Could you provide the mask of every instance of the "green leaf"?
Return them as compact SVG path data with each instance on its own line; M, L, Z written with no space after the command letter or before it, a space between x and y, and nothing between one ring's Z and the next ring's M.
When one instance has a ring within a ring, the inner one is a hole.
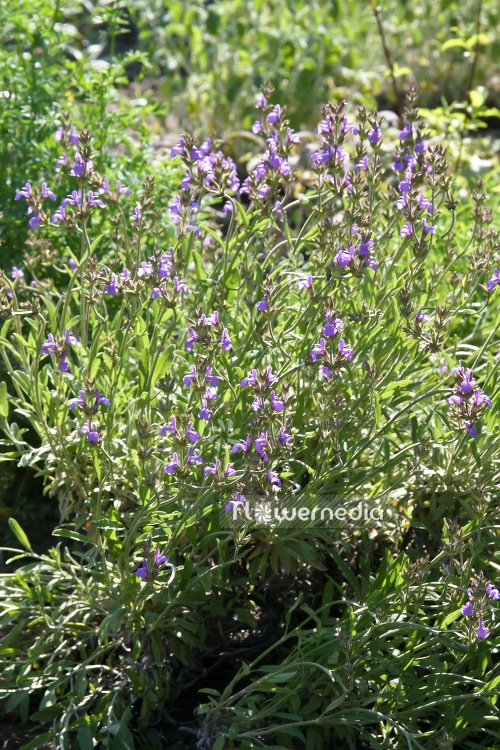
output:
M8 418L9 408L7 396L7 385L3 380L0 384L0 417L4 418Z
M375 392L375 414L376 424L377 428L380 428L381 424L381 417L380 398L377 392Z
M19 524L16 519L11 517L8 522L12 532L23 547L28 551L32 551L30 543L27 536Z
M440 626L442 630L443 629L446 629L448 625L455 621L460 615L461 617L461 609L458 609L446 616Z
M89 726L82 726L77 729L77 734L80 750L93 750L94 746L92 732Z
M46 707L36 712L29 717L31 721L47 722L52 720L63 713L64 709L62 705L56 703Z
M97 451L93 451L93 463L97 478L99 483L101 482L101 471Z
M47 744L47 741L54 739L55 736L53 732L47 732L30 741L29 743L23 745L19 750L33 750Z
M197 279L204 280L208 277L203 267L202 259L200 255L196 249L193 249L193 257L195 265Z
M457 38L455 39L450 39L443 43L441 47L441 53L451 48L456 47L461 47L469 50L469 44L461 38Z
M225 741L225 737L222 735L217 738L217 739L213 745L213 750L222 750L224 749Z

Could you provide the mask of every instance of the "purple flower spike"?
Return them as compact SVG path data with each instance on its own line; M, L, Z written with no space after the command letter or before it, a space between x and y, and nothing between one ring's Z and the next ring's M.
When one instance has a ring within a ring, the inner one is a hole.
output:
M12 270L11 277L13 279L17 278L17 277L21 278L24 277L24 272L16 267L15 265Z
M255 439L254 444L255 450L258 454L262 455L267 444L267 431L265 428L262 430L262 434L259 439Z
M72 346L78 345L78 341L74 335L68 330L70 329L66 329L65 334L65 343L68 345L74 345Z
M487 588L486 590L489 597L493 599L498 600L500 599L500 591L491 584L488 584Z
M467 617L471 617L473 614L473 609L472 604L469 600L469 602L461 607L461 610L462 616Z
M488 282L487 287L489 291L493 290L496 284L500 284L500 272L497 266L494 270L494 274L493 275Z
M179 465L178 460L178 453L174 452L172 457L172 461L167 463L164 468L164 472L170 476L174 474L177 469Z
M143 563L136 571L136 576L140 578L144 579L147 577L148 571L147 563L146 559L143 559Z
M332 374L332 371L324 365L321 367L322 373L325 378L329 378Z
M186 291L184 292L189 293L189 289L186 283L182 281L179 281L178 277L174 277L174 288L177 293L181 291Z
M216 459L216 463L212 466L208 466L204 468L204 474L206 477L210 473L214 475L216 475L220 465L220 459Z
M489 632L490 632L484 625L483 619L481 617L480 621L480 625L476 632L476 637L479 639L485 639L489 636Z
M27 200L30 198L31 194L31 186L29 182L27 182L24 188L16 192L15 198L16 202L18 200L22 197L26 198Z
M484 404L485 404L490 408L492 408L492 404L491 400L487 395L483 393L478 389L477 389L474 394L475 402L476 406L480 406Z
M400 235L402 238L411 236L412 232L412 225L409 221L405 224L404 224L400 231Z

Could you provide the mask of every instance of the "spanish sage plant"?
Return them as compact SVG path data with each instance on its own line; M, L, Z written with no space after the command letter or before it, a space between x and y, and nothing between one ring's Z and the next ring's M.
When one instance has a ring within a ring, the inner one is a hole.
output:
M290 747L308 725L307 747L325 747L327 742L366 740L374 747L435 747L440 732L425 709L414 711L415 694L449 702L445 732L477 741L477 727L490 710L476 694L498 697L488 644L495 630L495 582L481 576L485 547L496 539L497 487L500 473L494 415L498 396L498 314L493 270L499 245L481 182L460 203L441 141L429 139L411 91L403 128L392 133L376 112L349 114L344 104L325 104L307 171L296 172L294 157L301 144L269 86L262 87L254 131L264 149L243 183L233 162L209 139L199 145L187 134L171 152L186 170L177 194L167 199L161 184L148 176L138 192L97 172L91 132L56 129L65 148L66 199L58 201L50 183L18 185L34 231L62 242L53 225L78 238L79 254L69 252L58 268L68 279L64 289L19 267L2 273L0 350L14 388L0 392L4 458L37 468L60 507L60 525L53 533L66 541L37 556L17 522L11 524L32 563L2 577L3 691L9 709L28 716L31 697L41 701L33 718L54 723L45 736L62 746L132 747L134 734L183 690L179 664L191 669L201 653L240 647L238 632L259 627L259 614L270 607L270 588L282 578L302 590L295 603L281 599L280 619L286 628L298 604L310 621L296 626L294 647L282 648L286 634L263 646L256 660L278 649L264 679L245 663L221 695L213 695L198 735L198 747ZM349 525L335 531L312 526L229 527L224 519L264 500L315 499L327 496L393 510L367 529ZM483 663L465 687L453 676L430 682L449 658L461 676ZM16 413L28 421L36 440L14 421ZM107 220L114 231L97 237L95 226ZM470 705L473 716L457 721L463 703ZM428 558L414 562L423 545ZM395 678L405 669L408 683ZM443 517L458 516L443 528ZM246 681L233 696L233 684Z

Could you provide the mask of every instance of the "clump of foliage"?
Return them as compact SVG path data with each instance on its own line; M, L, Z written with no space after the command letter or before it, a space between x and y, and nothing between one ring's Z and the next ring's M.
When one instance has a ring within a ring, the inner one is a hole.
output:
M197 748L292 748L295 739L314 749L337 744L428 748L458 740L486 748L499 739L496 669L499 439L496 421L499 381L497 286L499 241L482 182L459 198L441 138L429 138L411 90L401 129L387 128L376 111L358 110L356 123L343 104L326 104L306 171L295 168L301 143L269 85L259 95L255 132L267 146L242 183L233 162L215 143L183 137L171 153L185 171L179 190L168 202L165 187L147 175L140 190L104 173L105 161L88 130L74 131L65 123L59 136L68 147L60 178L67 198L58 201L51 182L19 184L16 197L28 207L33 237L45 243L64 284L24 266L4 270L0 278L0 352L13 386L0 385L0 416L5 459L36 467L60 510L59 543L45 555L36 555L16 519L10 524L25 551L14 550L23 567L0 578L2 696L8 710L52 724L42 736L63 747L148 747L147 724L164 718L206 670L203 659L231 660L232 673L223 689L207 688L210 700L198 709ZM318 502L328 496L346 507L363 499L382 512L376 523L342 523L336 528L271 520L249 526L244 515L267 503L281 509L287 502ZM27 419L36 439L14 420Z

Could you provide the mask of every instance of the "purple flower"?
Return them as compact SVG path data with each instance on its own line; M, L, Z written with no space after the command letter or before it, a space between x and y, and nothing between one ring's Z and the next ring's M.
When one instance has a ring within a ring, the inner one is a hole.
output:
M193 350L193 345L197 340L198 342L198 337L191 327L187 330L189 334L186 341L186 347L187 351L192 352Z
M325 339L323 338L320 339L320 344L313 348L311 352L311 357L313 361L317 361L319 355L320 356L326 356Z
M478 629L476 631L476 637L479 639L486 639L489 635L490 630L484 626L484 622L482 618L480 620L480 625Z
M82 435L86 434L88 442L97 442L99 439L99 434L97 430L97 427L95 423L90 424L90 420L88 420L81 428L80 432Z
M219 316L218 311L215 311L207 317L203 316L204 320L204 325L205 327L214 325L218 325L219 321Z
M80 153L77 151L75 155L75 164L70 171L70 175L77 177L81 176L85 173L86 169L88 170L92 168L93 164L92 160L84 161Z
M332 371L324 365L323 364L321 370L323 375L325 378L329 378L332 374Z
M396 202L396 206L399 210L403 210L408 204L408 202L407 193L403 193L403 195L399 197L397 201Z
M218 386L219 382L217 376L213 375L211 375L211 366L208 366L207 369L206 376L206 380L211 386L216 387Z
M138 277L141 277L145 275L150 276L153 272L153 267L150 261L143 261L140 268L138 269L137 274Z
M227 351L231 349L232 347L232 342L230 338L229 339L228 329L224 328L221 339L220 338L221 346L221 347L223 351Z
M68 164L68 157L66 152L63 152L58 158L56 161L55 166L56 169L62 166L67 166Z
M70 329L66 329L65 332L65 341L66 345L78 345L78 341L74 335L68 330Z
M54 201L56 200L55 194L50 190L47 187L47 183L43 181L42 185L42 189L41 196L43 198L47 198L47 197Z
M164 469L165 473L169 475L173 475L179 466L178 457L178 456L177 452L174 452L172 457L172 461L168 462L164 467Z
M262 119L260 116L258 119L251 127L252 132L255 134L262 132L263 128Z
M189 289L186 283L182 281L179 281L178 277L174 277L174 288L177 293L181 291L186 291L184 292L189 293Z
M53 352L56 347L56 343L52 334L50 332L47 337L47 341L43 343L42 348L42 355L46 355Z
M237 453L240 449L244 452L242 453L246 453L249 451L251 444L251 435L248 435L245 443L239 442L241 443L237 443L231 448L231 453Z
M352 131L353 134L357 136L358 132L357 128L349 123L347 117L344 117L343 124L343 131L345 132Z
M278 103L268 115L267 118L268 123L273 124L277 123L279 120L281 116L281 108L279 104Z
M61 205L54 213L52 217L52 223L54 224L58 223L61 219L63 222L66 218L65 210L65 206ZM71 264L72 258L70 261L70 266Z
M220 459L216 459L215 465L211 466L206 466L204 469L204 474L206 477L210 473L214 475L216 475L220 465Z
M497 266L494 270L494 271L493 275L488 282L487 287L489 291L493 290L495 285L500 283L500 272Z
M179 144L171 149L171 155L172 159L176 155L183 155L185 152L185 142L183 138L181 138Z
M136 576L140 578L144 579L147 577L148 571L147 560L143 558L143 563L136 571Z
M24 277L24 272L16 267L15 265L12 270L11 277L13 279L20 277L20 278Z
M231 499L225 507L225 512L228 512L234 507L238 508L245 504L246 500L245 496L238 492L237 491L235 499Z
M341 247L336 255L335 254L334 261L342 267L346 267L352 262L355 248L352 244L348 250Z
M355 165L354 170L357 171L358 169L362 169L365 171L369 170L368 169L369 162L367 156L365 156L362 160Z
M370 142L375 144L378 143L382 135L382 132L378 124L377 124L369 131L368 135L368 139Z
M116 295L118 292L117 283L117 279L118 281L116 274L112 273L111 276L111 282L106 286L105 290L108 294L112 295Z
M188 374L183 377L183 382L186 387L188 387L193 383L196 381L196 367L193 365L191 368L191 374Z
M155 553L154 565L157 567L161 564L165 562L170 562L168 557L163 555L160 555L158 548Z
M27 182L24 188L16 192L15 199L16 201L23 197L27 200L30 198L31 194L31 186L29 182Z
M341 339L338 345L338 351L341 356L346 358L349 361L351 361L353 356L353 350L347 347L345 343L344 339Z
M41 220L41 216L40 211L38 208L34 214L29 221L29 226L34 229L38 228Z
M253 401L251 405L251 409L256 412L263 409L263 402L261 397L260 396L256 396L255 400Z
M500 599L500 591L491 584L488 584L486 590L489 597L496 600Z
M165 436L167 431L171 433L173 435L175 434L177 429L176 424L176 420L174 416L171 417L171 423L169 427L169 425L165 425L161 430L161 436L163 437Z
M415 146L414 151L419 154L424 154L427 149L427 144L422 139L421 135L419 135Z
M393 163L392 168L394 172L403 171L405 168L405 164L398 157L397 161Z
M407 236L411 236L412 232L412 225L409 221L405 224L404 224L400 231L400 236L403 238Z
M332 321L332 314L328 313L327 312L326 317L327 322L322 330L323 335L327 337L334 337L342 330L344 325L342 320L335 318Z
M462 371L463 380L460 385L460 391L463 393L472 393L472 387L475 383L475 379L472 377L472 373L470 369L466 369L465 374ZM454 369L452 371L453 374L457 374Z
M273 389L271 392L271 405L273 409L277 412L279 412L283 411L284 406L282 401L278 400L276 400L275 396L275 392Z
M188 439L191 443L195 443L200 439L200 435L199 434L193 427L193 423L191 420L186 431L186 435Z
M362 235L362 241L360 244L358 251L359 255L364 256L370 254L370 250L373 246L373 240L371 239L366 240L364 232Z
M471 617L473 614L473 607L471 602L469 601L461 607L461 610L462 616L467 617Z
M249 384L253 385L257 385L258 382L256 369L254 368L251 373L250 375L249 375L241 381L240 387L245 387Z
M399 139L403 141L404 140L411 135L411 124L407 123L404 127L399 133L398 135Z
M258 310L262 312L266 311L266 310L268 306L268 294L265 294L263 300L259 301L256 306Z
M156 574L156 569L162 564L166 562L168 563L170 562L168 557L160 554L158 548L155 552L155 557L153 562L153 566L152 577L154 578ZM144 557L142 565L136 571L136 576L145 580L148 576L148 564L146 559Z
M307 288L312 289L312 275L310 272L307 277L298 281L298 289L300 290L304 288Z
M429 232L435 234L436 234L436 227L433 225L428 225L426 220L425 217L422 221L422 224L424 236L428 234Z
M188 453L187 463L191 465L196 462L203 464L203 460L202 458L199 454L195 454L194 450L192 446L189 446Z
M447 401L448 405L454 403L458 405L462 405L463 401L462 397L457 394L450 396Z
M478 407L485 404L490 408L492 408L492 404L491 400L487 395L483 393L477 388L474 393L475 405Z
M279 442L287 444L292 442L292 435L286 433L285 431L285 427L281 427L279 433L278 438Z
M208 408L207 401L206 399L202 399L202 407L199 411L198 414L198 419L208 421L211 417L211 413Z
M59 370L62 372L68 372L70 369L69 365L66 360L66 353L62 353L64 354L60 357L59 366Z
M271 485L275 484L279 487L281 487L281 481L277 474L271 471L269 471L268 475L268 479Z
M432 316L425 314L420 310L419 310L416 315L416 321L420 322L423 321L428 321L432 320Z
M426 199L423 193L421 193L418 198L418 208L421 209L427 209L428 213L432 213L432 203Z
M478 438L477 437L477 431L472 421L468 421L464 420L464 423L466 426L468 434L474 439Z
M254 444L255 450L258 454L262 455L264 454L264 450L268 443L267 436L267 430L264 428L261 435L259 439L255 439Z
M79 398L77 399L72 400L70 405L70 409L73 410L75 409L77 405L83 407L86 405L85 402L85 395L83 390L79 390Z

